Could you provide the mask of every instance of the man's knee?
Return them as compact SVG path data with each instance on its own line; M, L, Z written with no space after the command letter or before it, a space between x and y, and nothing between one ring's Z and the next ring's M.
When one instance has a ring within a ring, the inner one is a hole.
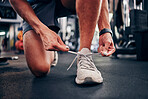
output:
M32 73L37 77L42 77L48 75L46 74L50 72L50 64L36 64L33 66L28 66L32 68L30 68Z

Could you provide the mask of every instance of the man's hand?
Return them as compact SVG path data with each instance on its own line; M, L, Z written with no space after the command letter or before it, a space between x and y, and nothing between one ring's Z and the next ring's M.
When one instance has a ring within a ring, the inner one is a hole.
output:
M69 47L68 49L66 46L58 35L53 31L48 28L48 27L45 26L41 28L39 32L41 33L38 33L40 36L45 50L50 51L69 51Z
M37 34L39 34L43 43L43 45L45 49L45 50L52 51L50 50L59 51L67 51L69 50L58 35L53 31L51 30L40 21L34 12L32 8L27 1L28 0L9 0L12 6L17 13L32 27Z
M102 56L109 56L115 52L115 49L113 41L110 33L104 33L106 34L102 34L99 38L99 45L98 52L101 53Z

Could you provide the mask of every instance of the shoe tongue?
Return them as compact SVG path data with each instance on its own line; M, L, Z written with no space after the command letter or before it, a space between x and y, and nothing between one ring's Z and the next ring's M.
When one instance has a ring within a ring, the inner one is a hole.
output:
M91 54L91 52L88 48L85 48L81 49L80 53L85 55L90 54Z

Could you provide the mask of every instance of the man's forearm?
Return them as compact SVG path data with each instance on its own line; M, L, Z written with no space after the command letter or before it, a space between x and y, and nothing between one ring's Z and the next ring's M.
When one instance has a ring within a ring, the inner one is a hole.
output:
M110 29L109 17L108 4L108 0L103 0L101 10L100 16L98 22L98 26L100 31L105 28Z
M40 34L40 29L39 31L40 27L45 26L43 24L38 18L31 7L27 1L28 0L9 0L12 6L17 13L27 22L28 22L29 25L34 29L36 33Z

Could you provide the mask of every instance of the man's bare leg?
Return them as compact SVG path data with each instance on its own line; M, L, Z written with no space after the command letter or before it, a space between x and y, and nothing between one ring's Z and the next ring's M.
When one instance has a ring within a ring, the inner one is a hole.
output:
M26 59L28 66L33 74L38 77L46 75L50 70L50 66L53 61L54 57L54 52L52 51L47 51L44 49L42 41L39 35L37 35L33 30L29 30L31 31L26 32L24 36L24 50L26 58Z
M94 62L93 64L92 55L91 57L92 54L90 50L90 48L92 40L95 30L96 24L97 24L100 11L102 0L76 0L76 11L79 18L80 34L80 47L79 51L77 58L77 76L75 80L77 84L90 83L88 82L102 83L103 81L103 79L100 72L99 72L95 66ZM67 8L69 7L67 6L66 6ZM67 0L68 1L70 0Z
M83 49L81 48L86 48L90 49L91 44L92 40L95 30L96 25L98 21L100 10L99 10L101 7L102 0L86 0L88 1L84 0L61 0L62 3L64 7L68 8L69 9L76 9L77 14L79 18L80 34L80 48L79 50Z
M53 57L54 53L49 51L67 51L69 50L58 35L39 20L29 3L28 4L27 0L9 0L12 6L17 13L31 26L33 30L31 30L25 33L24 38L24 50L27 62L28 65L32 72L35 76L44 76L49 71L52 60L53 62Z
M88 1L84 0L76 0L76 8L77 14L79 18L80 34L80 48L79 50L83 49L81 48L86 48L90 49L91 44L92 40L95 30L96 24L97 24L100 11L102 0L86 0Z

